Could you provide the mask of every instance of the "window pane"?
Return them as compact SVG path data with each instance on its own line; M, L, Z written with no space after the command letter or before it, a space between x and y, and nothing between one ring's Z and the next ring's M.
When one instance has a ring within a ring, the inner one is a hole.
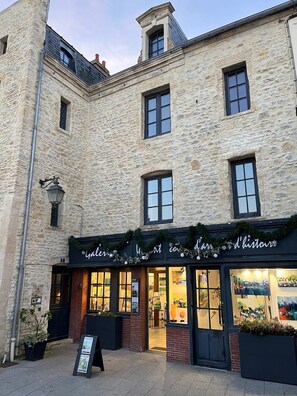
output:
M247 195L254 195L255 193L255 188L254 179L249 179L251 180L247 180L246 183Z
M154 179L156 180L149 180L147 184L148 186L148 193L151 193L158 192L158 180Z
M237 80L238 84L242 84L246 82L246 76L245 71L240 71L242 72L237 73Z
M173 218L172 213L172 206L164 206L166 207L162 207L162 220L171 220Z
M247 198L248 202L248 211L251 212L256 212L257 210L256 200L255 196L250 196Z
M246 194L245 183L244 181L241 181L237 182L237 192L238 196L245 196Z
M152 124L148 125L148 137L155 136L156 134L156 124Z
M169 294L168 292L169 300L167 305L168 307L169 321L173 323L182 324L188 323L187 314L187 287L186 268L184 267L169 267L169 283L168 281L169 288Z
M171 128L171 124L170 119L166 119L168 120L163 120L161 123L161 132L164 133L170 132Z
M156 111L154 110L150 111L148 113L148 123L150 124L156 122Z
M234 73L233 75L229 75L228 78L228 83L229 87L232 87L236 85L237 83L236 79L236 75Z
M229 90L229 95L230 101L238 100L236 99L238 98L237 91L237 87L235 87L230 89Z
M156 208L149 208L148 211L148 221L158 221L158 209Z
M148 196L148 207L158 206L158 194L151 194L149 195Z
M243 180L244 178L243 165L241 164L242 165L237 165L235 166L236 176L236 180Z
M170 118L170 106L166 106L162 108L161 111L161 119L163 120L167 118Z
M231 116L233 114L235 114L239 112L238 103L236 100L235 102L231 102L230 105L230 112Z
M151 110L156 109L156 98L152 98L148 99L148 110Z
M170 105L170 93L166 93L168 94L161 95L161 106Z
M158 48L158 44L155 39L153 44L152 42L152 50L153 54L155 51L156 53Z
M247 204L245 196L244 198L238 198L239 213L247 213Z
M210 311L211 329L214 330L222 330L223 328L221 324L220 323L220 318L221 312L218 310L212 310Z
M243 99L239 100L239 106L240 112L242 112L248 110L248 103L247 99Z
M253 178L254 176L253 170L253 166L252 163L247 163L244 165L245 171L245 177L248 178Z
M162 193L162 205L171 205L172 203L172 191L168 191L170 192L166 192Z
M197 316L198 328L209 329L209 311L206 309L198 309L197 312Z
M242 85L238 86L238 97L241 98L246 98L247 94L246 89L246 85Z
M165 191L172 190L172 177L165 177L167 178L162 178L162 191Z
M97 282L103 284L104 276L104 272L98 272L97 275L98 275L97 278Z

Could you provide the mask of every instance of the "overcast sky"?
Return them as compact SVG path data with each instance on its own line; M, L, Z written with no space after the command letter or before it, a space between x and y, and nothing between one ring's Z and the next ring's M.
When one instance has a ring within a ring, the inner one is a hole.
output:
M166 2L166 0L155 1L151 0L51 0L48 24L89 60L94 59L97 52L100 57L100 61L105 60L106 66L112 74L131 66L137 63L137 59L140 53L141 43L141 30L135 19L150 8ZM269 0L172 0L171 2L175 9L174 15L188 39L195 37L201 34L282 3L284 1ZM15 0L0 0L0 11L15 2Z

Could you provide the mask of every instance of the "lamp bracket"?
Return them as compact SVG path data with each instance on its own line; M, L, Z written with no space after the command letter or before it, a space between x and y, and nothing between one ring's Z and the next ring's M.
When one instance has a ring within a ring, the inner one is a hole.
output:
M58 177L54 176L50 178L45 178L44 180L40 179L39 182L40 185L43 189L48 187L51 183L55 184L59 184L58 179L60 178Z

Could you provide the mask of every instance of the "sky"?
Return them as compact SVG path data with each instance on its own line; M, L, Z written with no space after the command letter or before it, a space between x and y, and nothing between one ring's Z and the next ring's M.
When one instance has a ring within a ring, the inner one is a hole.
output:
M99 54L100 61L105 60L107 69L113 74L136 64L141 48L141 30L136 20L137 17L152 7L166 2L166 0L155 1L151 0L50 0L50 6L48 24L80 53L90 60L95 59L95 54ZM186 35L190 39L217 28L245 17L283 3L284 2L280 0L173 0L171 2L175 10L173 15ZM15 0L0 0L0 12L15 2Z

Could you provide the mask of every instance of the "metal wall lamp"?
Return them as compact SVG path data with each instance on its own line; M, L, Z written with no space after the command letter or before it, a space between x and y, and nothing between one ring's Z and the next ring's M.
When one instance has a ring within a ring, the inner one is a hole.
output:
M65 192L61 186L59 184L59 180L58 182L59 177L54 176L51 178L47 178L43 180L41 178L39 181L40 186L44 189L48 187L49 186L48 191L47 189L49 203L50 202L52 204L51 219L50 225L56 227L58 226L58 212L59 204L62 202Z

